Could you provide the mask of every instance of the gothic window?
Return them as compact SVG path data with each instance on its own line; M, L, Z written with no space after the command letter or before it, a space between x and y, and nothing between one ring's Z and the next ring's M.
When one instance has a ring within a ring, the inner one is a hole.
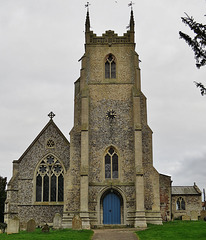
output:
M107 151L105 157L105 178L108 179L112 179L110 178L114 179L118 178L118 157L117 153L113 147L110 147Z
M177 200L176 205L176 210L185 210L185 202L183 198L181 197L180 196Z
M116 78L116 66L115 57L111 54L110 54L106 57L105 66L105 78L110 78L108 79L115 78Z
M64 171L62 166L60 162L52 155L48 155L47 157L43 159L38 167L36 175L36 201L39 202L61 202L65 199L63 199L64 185Z

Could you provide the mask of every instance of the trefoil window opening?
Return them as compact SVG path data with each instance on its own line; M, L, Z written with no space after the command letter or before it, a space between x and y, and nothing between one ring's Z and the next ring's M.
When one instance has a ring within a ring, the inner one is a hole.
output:
M50 148L54 148L55 146L55 142L51 139L50 138L47 142L47 147Z

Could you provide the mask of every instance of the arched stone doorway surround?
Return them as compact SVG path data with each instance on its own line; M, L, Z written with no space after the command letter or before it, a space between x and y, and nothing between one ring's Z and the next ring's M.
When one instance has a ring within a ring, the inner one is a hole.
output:
M97 201L98 215L97 213L98 219L98 224L103 225L103 201L106 196L110 193L114 193L119 197L120 201L120 207L121 219L121 223L122 225L126 224L126 210L125 212L126 206L126 197L124 193L120 187L113 186L109 186L101 189L98 195Z

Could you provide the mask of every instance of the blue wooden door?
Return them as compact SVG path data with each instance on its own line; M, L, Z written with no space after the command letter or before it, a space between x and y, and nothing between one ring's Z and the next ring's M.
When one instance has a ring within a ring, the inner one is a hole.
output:
M121 224L120 204L120 198L114 193L108 193L103 200L103 224Z

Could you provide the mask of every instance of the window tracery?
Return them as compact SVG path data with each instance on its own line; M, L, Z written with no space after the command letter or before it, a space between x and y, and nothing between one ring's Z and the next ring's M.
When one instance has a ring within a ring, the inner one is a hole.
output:
M118 155L114 148L112 147L110 147L107 151L105 157L105 178L108 179L112 179L110 178L114 179L118 178Z
M116 64L115 57L111 54L110 54L106 57L105 66L105 78L113 79L116 78Z
M185 210L185 202L183 198L181 197L180 196L177 200L176 205L176 210Z
M65 199L63 197L64 187L64 170L60 162L54 156L50 154L42 160L38 167L36 174L36 202L61 202Z

